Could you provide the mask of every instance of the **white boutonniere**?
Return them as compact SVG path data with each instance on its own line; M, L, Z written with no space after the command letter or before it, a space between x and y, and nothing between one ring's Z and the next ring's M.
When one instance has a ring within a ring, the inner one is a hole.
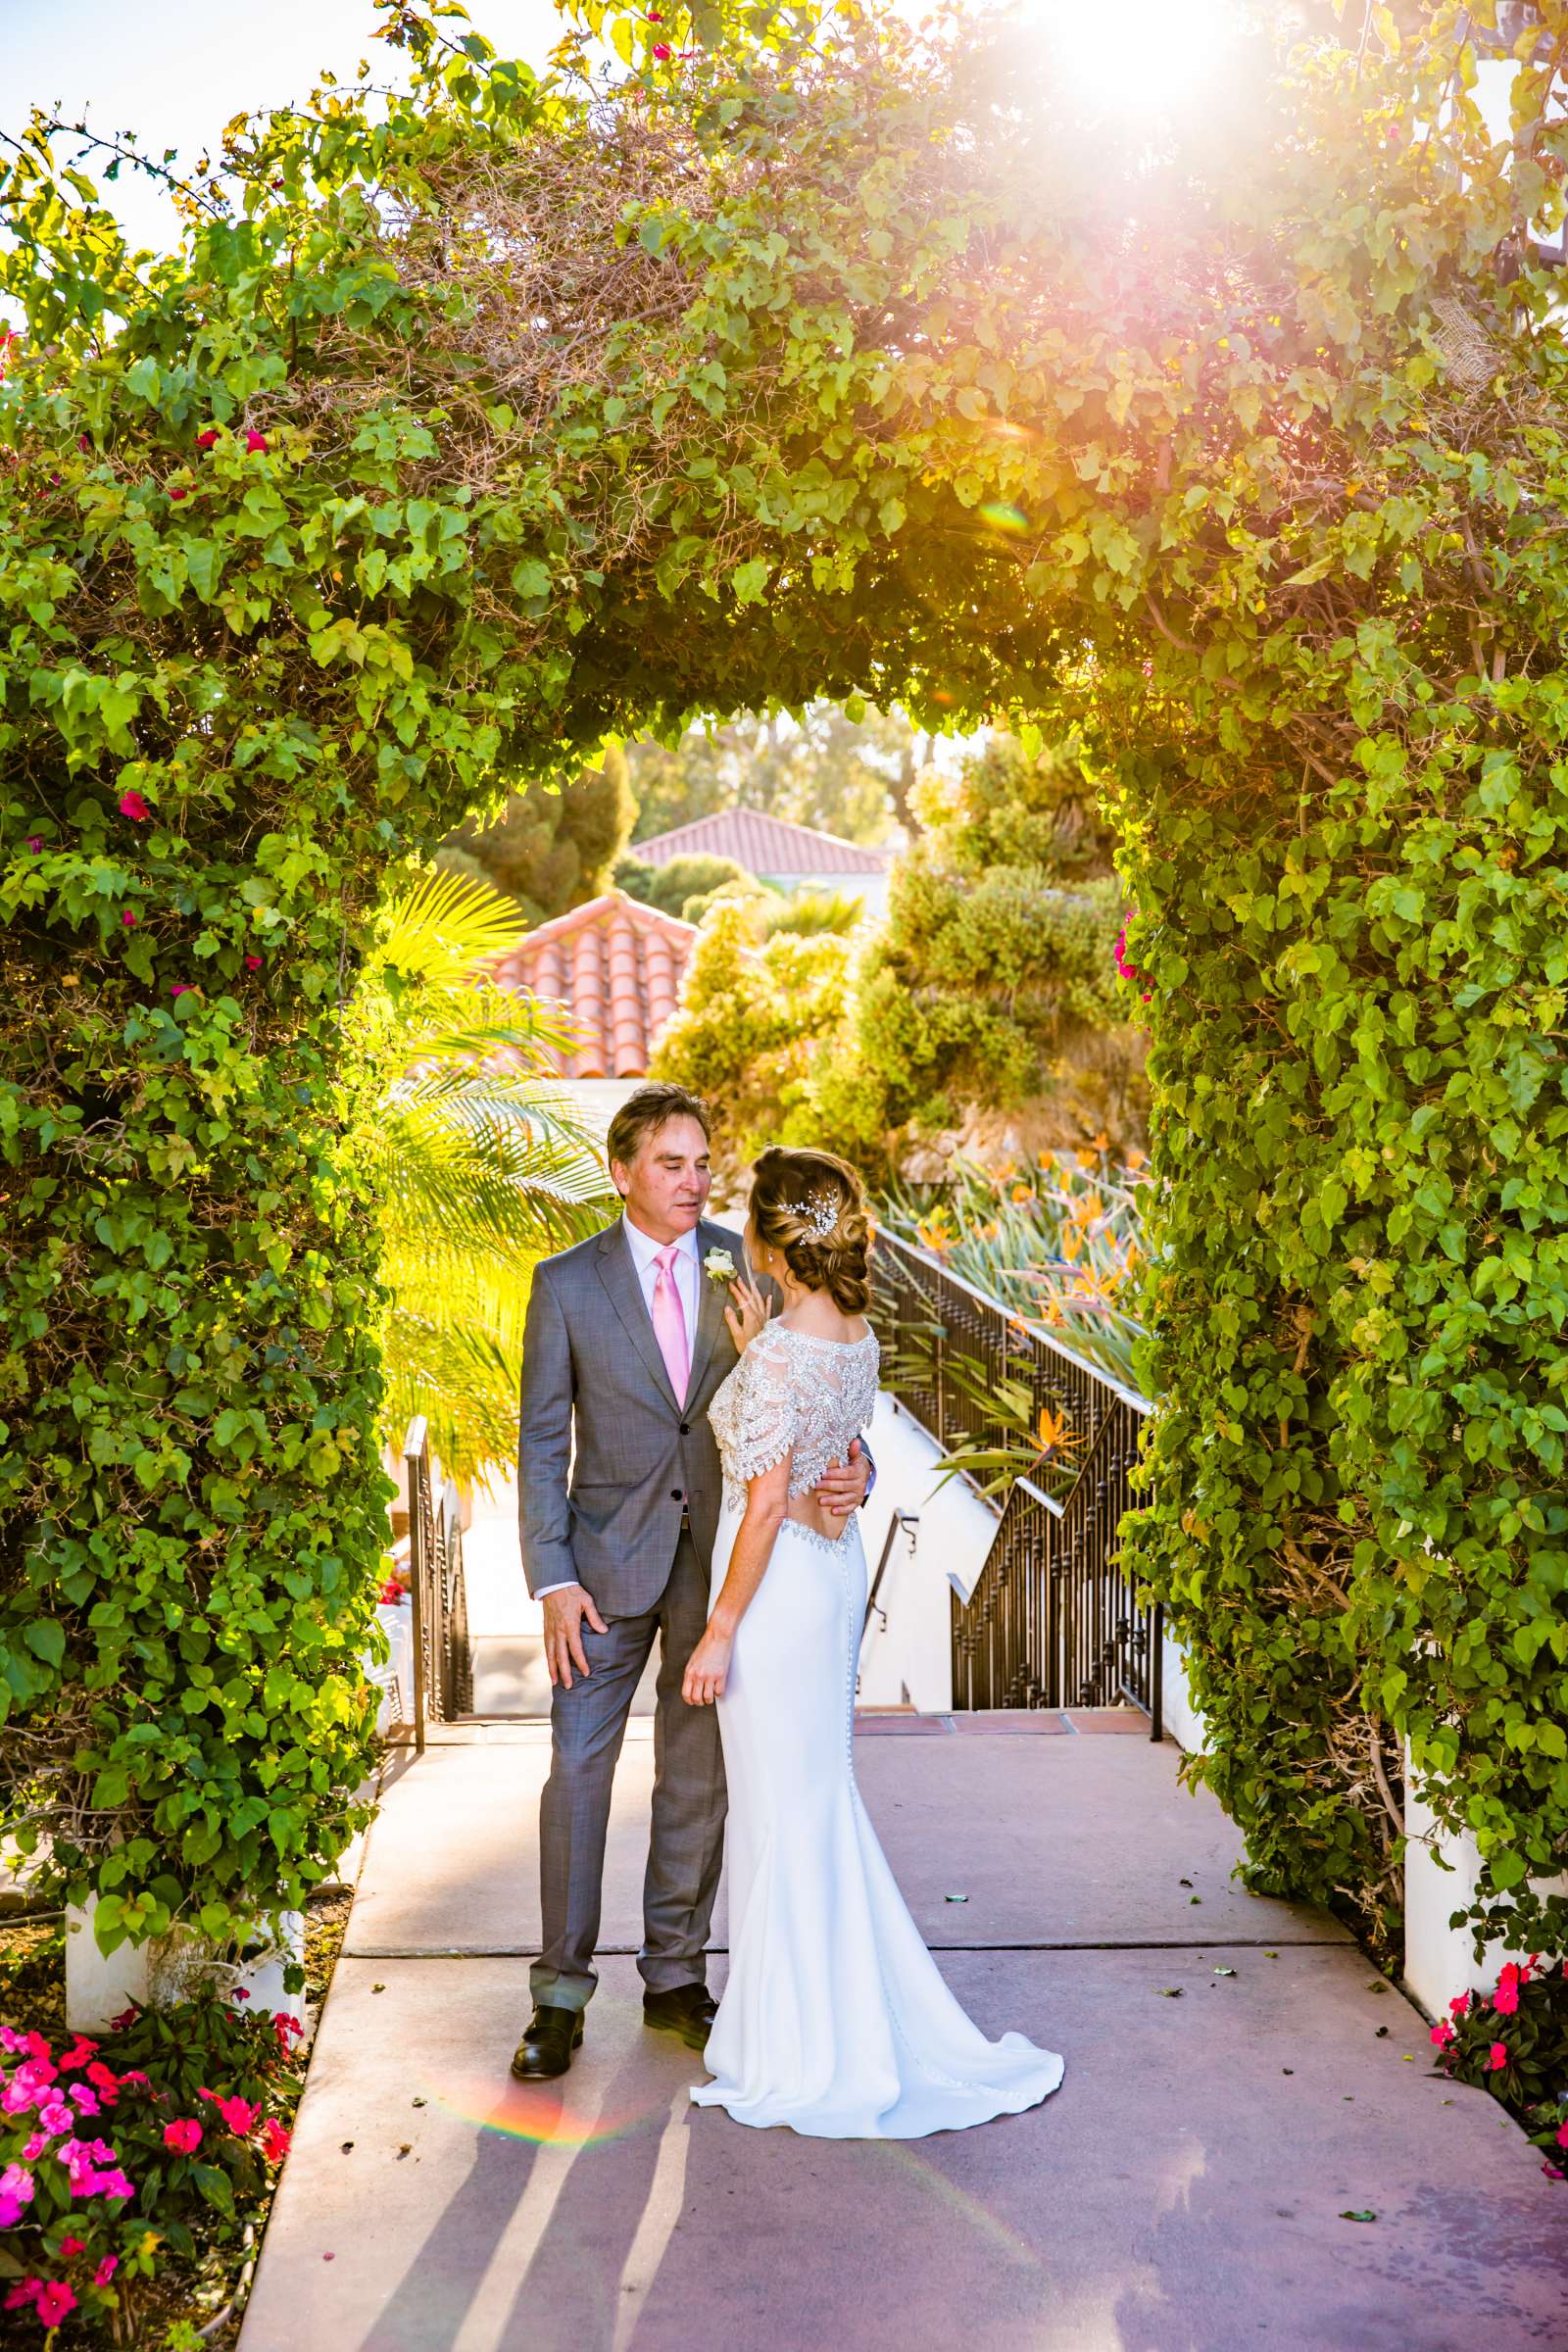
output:
M704 1273L712 1281L722 1284L731 1284L737 1279L738 1270L730 1252L725 1249L713 1248L708 1250L703 1262Z

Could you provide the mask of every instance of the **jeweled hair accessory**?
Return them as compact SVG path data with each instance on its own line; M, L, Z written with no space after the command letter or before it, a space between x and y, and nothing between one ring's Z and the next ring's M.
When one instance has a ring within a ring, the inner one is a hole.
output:
M781 1204L786 1210L804 1221L814 1238L825 1241L833 1232L839 1222L840 1202L831 1192L820 1192L802 1200L786 1200Z

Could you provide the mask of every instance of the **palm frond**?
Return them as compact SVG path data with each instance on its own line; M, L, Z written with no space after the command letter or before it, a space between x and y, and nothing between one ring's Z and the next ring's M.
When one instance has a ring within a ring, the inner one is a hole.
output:
M530 928L520 906L483 881L444 869L434 869L420 876L412 888L393 900L387 911L387 924L371 959L393 967L407 980L433 983L458 977L483 960L515 946Z

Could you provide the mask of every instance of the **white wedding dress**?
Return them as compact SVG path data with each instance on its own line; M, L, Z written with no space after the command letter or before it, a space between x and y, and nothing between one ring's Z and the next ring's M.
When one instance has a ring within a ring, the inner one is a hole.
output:
M859 1529L853 1516L836 1542L786 1519L761 1581L739 1626L718 1712L728 1788L730 1975L705 2053L714 2080L691 2091L697 2104L722 2105L737 2122L825 2137L912 2138L1028 2109L1058 2086L1063 2061L1012 2032L989 2042L950 1992L903 1899L855 1785L852 1748L854 1695L867 1577ZM831 1342L772 1323L752 1343L709 1409L722 1458L725 1495L711 1564L711 1604L722 1586L750 1480L791 1454L790 1497L804 1496L869 1422L877 1392L877 1341Z

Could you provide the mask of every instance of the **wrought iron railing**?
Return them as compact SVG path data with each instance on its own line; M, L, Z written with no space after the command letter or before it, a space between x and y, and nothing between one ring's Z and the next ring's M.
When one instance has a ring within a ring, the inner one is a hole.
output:
M408 1491L416 1749L423 1750L427 1721L448 1721L472 1712L472 1675L462 1547L461 1496L430 1450L426 1420L418 1415L410 1424L405 1446Z
M1130 1484L1149 1401L1072 1354L927 1255L884 1232L876 1241L874 1319L882 1345L885 1381L904 1406L946 1447L961 1441L995 1442L999 1432L984 1403L984 1391L1004 1377L1032 1383L1035 1411L1048 1406L1074 1438L1072 1484L1056 1494L1027 1477L1013 1481L992 1545L969 1602L953 1602L954 1705L960 1708L1102 1706L1128 1699L1150 1715L1152 1739L1162 1736L1162 1610L1140 1608L1117 1561L1120 1522L1132 1499ZM962 1382L950 1376L954 1358L965 1358Z

